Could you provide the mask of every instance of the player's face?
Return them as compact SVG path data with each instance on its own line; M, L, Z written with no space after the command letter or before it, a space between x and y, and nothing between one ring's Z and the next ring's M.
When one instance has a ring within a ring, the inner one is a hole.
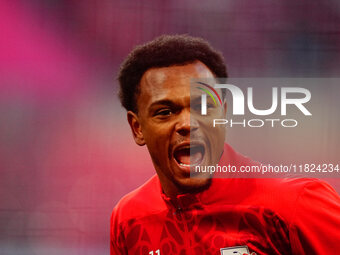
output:
M190 107L190 101L194 98L194 102L200 100L201 90L197 89L197 96L192 91L192 98L190 98L190 82L192 78L214 78L213 73L202 63L197 61L190 64L158 68L153 68L146 71L141 80L140 85L140 93L137 100L138 113L128 112L128 119L133 132L136 143L140 145L146 144L161 182L162 187L165 193L170 196L181 193L193 191L206 187L209 183L210 176L206 174L200 174L198 178L190 178L190 170L197 165L212 165L217 163L223 151L224 137L225 131L223 127L219 127L212 129L212 116L203 118L197 108L196 114ZM214 118L222 118L225 113L223 107L214 110Z

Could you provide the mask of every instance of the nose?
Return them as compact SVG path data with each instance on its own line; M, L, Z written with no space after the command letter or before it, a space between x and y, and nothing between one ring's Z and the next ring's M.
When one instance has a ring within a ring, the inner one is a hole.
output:
M189 133L192 132L198 129L198 123L193 116L194 115L190 115L190 110L184 110L180 113L179 118L176 127L176 131L179 135L183 136L187 136L191 134Z

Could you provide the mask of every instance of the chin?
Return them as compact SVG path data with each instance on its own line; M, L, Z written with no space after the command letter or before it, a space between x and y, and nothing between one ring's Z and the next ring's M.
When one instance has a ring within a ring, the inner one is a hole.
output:
M189 177L184 179L175 181L175 184L180 192L181 193L196 193L204 190L208 188L209 188L212 179L210 178L197 178L199 177L193 178L191 177L190 179Z

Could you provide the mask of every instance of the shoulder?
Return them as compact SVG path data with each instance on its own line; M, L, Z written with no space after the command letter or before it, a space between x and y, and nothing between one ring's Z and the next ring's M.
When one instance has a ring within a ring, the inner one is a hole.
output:
M328 210L335 214L337 210L339 215L340 201L339 195L336 192L329 184L322 180L313 178L225 178L223 179L214 179L212 183L211 189L204 194L203 200L208 204L231 204L249 207L253 206L270 210L284 218L287 222L291 222L309 212L314 211L318 212Z
M113 210L112 215L112 220L117 220L120 222L125 221L130 219L134 219L146 216L152 214L156 213L165 209L165 205L161 195L161 189L159 181L157 175L155 175L141 186L126 195L122 197Z
M237 177L245 177L245 175L239 175L232 181L228 180L220 181L221 185L227 188L231 186L236 190L237 190L253 200L278 202L277 201L285 202L286 205L290 204L292 205L297 202L302 197L308 196L312 198L311 194L320 192L335 199L339 199L339 196L329 184L322 180L314 178L306 178L299 176L290 175L280 176L283 178L260 178L265 176L254 174L249 174L246 178L242 179ZM225 164L229 164L237 166L261 166L264 165L251 159L237 152L230 145L225 144L223 157L221 161Z
M320 217L331 222L339 224L339 217L338 217L340 210L340 200L339 196L333 188L329 184L322 180L313 178L284 178L280 179L257 179L252 198L258 205L276 212L290 223L290 225L302 225L303 222L308 222L308 218L316 220Z
M256 179L256 189L258 193L263 193L265 198L279 199L282 203L284 200L287 204L291 204L304 203L300 200L306 199L306 197L313 199L320 199L327 198L337 200L339 199L339 196L333 188L326 182L320 179L314 178L310 178L289 176L285 178Z
M292 211L292 217L290 227L292 245L298 254L316 254L323 254L327 250L339 250L339 246L340 234L339 230L340 226L340 198L336 191L331 186L325 182L320 180L315 179L307 182L304 185L300 190L295 202L295 206Z
M257 185L259 190L263 189L263 191L275 191L279 192L280 191L283 193L288 192L290 195L292 192L297 195L294 196L299 196L299 193L303 192L303 190L311 186L328 186L328 184L327 183L315 178L292 177L287 177L283 178L265 178L257 179Z
M268 201L272 201L272 203L283 204L286 206L295 206L300 203L302 203L305 201L301 201L307 196L314 199L320 199L323 197L327 197L331 199L338 199L339 197L335 190L326 182L322 180L314 178L293 177L285 178L271 178L255 179L253 187L255 195L261 200Z

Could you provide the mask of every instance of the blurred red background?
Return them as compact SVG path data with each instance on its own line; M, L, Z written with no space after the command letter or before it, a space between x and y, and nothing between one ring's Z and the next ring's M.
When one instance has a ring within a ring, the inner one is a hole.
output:
M176 1L61 0L18 0L14 1L4 0L0 4L0 248L2 254L109 254L109 219L112 208L123 195L137 187L155 173L146 149L135 145L117 96L118 87L116 76L120 63L133 47L162 34L187 33L205 38L215 47L224 53L231 77L338 77L340 73L340 29L340 3L336 1L247 1L229 1L215 0L198 3L194 1ZM340 143L337 127L340 123L338 109L340 105L334 93L320 89L320 93L333 103L329 105L333 112L319 111L315 116L325 123L306 133L303 129L290 138L297 139L296 150L292 151L287 143L287 134L281 136L278 130L273 130L269 133L245 130L233 130L228 133L228 141L240 151L260 161L275 161L297 157L313 159L317 155L339 161L338 150ZM339 192L340 184L338 180L331 178L330 182ZM270 137L275 137L275 145L272 141Z

